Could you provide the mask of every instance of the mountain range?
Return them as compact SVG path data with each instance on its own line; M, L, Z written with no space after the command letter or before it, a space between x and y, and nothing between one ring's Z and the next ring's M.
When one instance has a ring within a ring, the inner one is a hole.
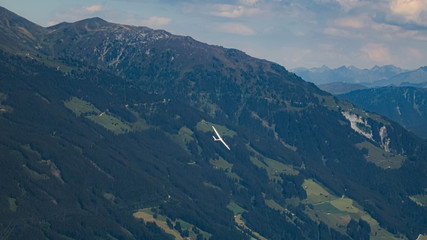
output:
M95 18L44 28L0 7L0 186L0 237L6 239L310 239L414 239L427 230L427 143L396 123L376 114L365 111L344 100L340 100L275 63L251 57L239 50L204 44L186 36L178 36L161 30L111 23ZM231 150L213 139L212 125L216 128Z
M305 80L312 82L320 86L333 83L356 84L362 85L366 87L380 87L392 85L395 86L402 86L425 87L427 86L427 67L421 67L415 70L407 70L396 67L392 65L386 65L384 66L376 66L370 69L362 69L352 66L347 67L343 66L335 69L331 69L325 66L318 68L296 68L292 70L294 72ZM329 85L327 89L331 89L331 85ZM342 88L342 85L337 87Z

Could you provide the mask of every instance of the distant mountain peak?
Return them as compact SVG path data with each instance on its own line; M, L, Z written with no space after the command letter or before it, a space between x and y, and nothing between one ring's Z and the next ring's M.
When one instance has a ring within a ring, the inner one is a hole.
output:
M318 68L307 69L297 68L293 71L298 75L299 75L305 80L312 82L319 85L337 82L354 83L363 84L368 87L373 86L382 86L390 84L389 81L399 75L411 72L411 71L400 68L393 65L388 65L380 66L376 65L370 69L360 69L352 65L348 66L348 67L344 65L334 69L328 69L324 67ZM406 82L421 82L421 80L409 80ZM420 73L418 78L423 78ZM398 85L402 82L394 83L394 84Z
M110 23L108 22L103 19L99 17L92 17L94 18L89 18L75 22L74 24L90 24L105 25Z
M34 23L33 23L26 19L12 12L7 9L0 6L0 25L4 26L11 27L19 25L22 26L36 26L40 28L42 27L38 25Z

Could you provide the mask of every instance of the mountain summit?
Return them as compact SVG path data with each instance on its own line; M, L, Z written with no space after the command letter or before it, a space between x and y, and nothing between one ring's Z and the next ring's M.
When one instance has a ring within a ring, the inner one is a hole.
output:
M43 28L2 9L0 40L0 142L1 163L0 176L0 237L15 239L242 239L414 239L427 229L426 191L427 187L427 144L395 123L375 114L368 113L319 89L277 64L251 57L238 50L204 44L189 37L177 36L161 30L110 23L97 18ZM213 139L213 125L231 150Z

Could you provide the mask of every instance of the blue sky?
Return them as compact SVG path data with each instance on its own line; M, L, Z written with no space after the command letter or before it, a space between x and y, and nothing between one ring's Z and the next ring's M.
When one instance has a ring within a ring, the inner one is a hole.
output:
M252 56L277 62L289 69L297 67L319 67L323 65L334 67L353 65L360 68L370 68L374 66L391 64L408 69L415 69L427 65L427 0L234 0L228 1L214 0L100 0L2 0L0 5L42 26L48 26L62 22L72 22L91 17L97 16L111 22L162 29L178 35L188 35L200 41L229 48L237 48Z

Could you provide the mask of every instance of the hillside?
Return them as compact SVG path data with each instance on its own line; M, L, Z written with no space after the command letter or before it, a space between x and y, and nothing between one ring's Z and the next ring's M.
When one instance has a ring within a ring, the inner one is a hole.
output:
M337 82L332 83L322 84L318 85L319 88L334 95L349 93L350 92L361 89L367 89L367 87L363 85L359 84L349 83Z
M414 239L427 228L426 192L427 186L427 144L397 124L374 114L365 112L321 90L275 63L253 58L238 50L203 44L189 37L177 36L161 30L115 24L96 18L42 28L0 7L1 28L0 41L0 149L1 156L0 183L0 237L12 239L173 239L331 239ZM232 150L212 140L213 124ZM30 42L23 36L22 31L33 35Z
M397 122L422 138L427 138L427 89L410 87L385 87L381 88L369 89L355 91L338 96L341 98L346 99L358 106L368 111L375 112L387 117Z
M396 75L392 77L386 81L381 81L377 82L377 86L386 86L390 85L399 86L404 86L423 87L427 87L427 67L420 67L418 69L401 73Z

